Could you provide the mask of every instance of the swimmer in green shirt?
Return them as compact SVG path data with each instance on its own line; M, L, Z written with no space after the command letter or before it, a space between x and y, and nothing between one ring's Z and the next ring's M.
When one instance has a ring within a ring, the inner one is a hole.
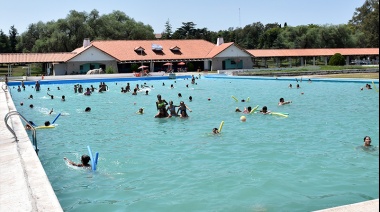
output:
M167 105L169 104L165 101L167 100L162 99L161 95L157 95L156 107L159 112L156 114L155 118L165 118L169 117L169 113L168 115L166 108L166 104Z

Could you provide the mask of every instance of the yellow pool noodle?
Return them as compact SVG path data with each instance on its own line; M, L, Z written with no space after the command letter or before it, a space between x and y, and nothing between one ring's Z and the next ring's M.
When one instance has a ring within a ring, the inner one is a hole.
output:
M253 114L259 107L259 105L256 106L256 107L251 110L250 114Z
M373 80L372 82L373 86L376 92L380 92L379 91L374 82Z
M224 121L222 121L220 125L218 130L219 132L219 134L222 130L224 123Z

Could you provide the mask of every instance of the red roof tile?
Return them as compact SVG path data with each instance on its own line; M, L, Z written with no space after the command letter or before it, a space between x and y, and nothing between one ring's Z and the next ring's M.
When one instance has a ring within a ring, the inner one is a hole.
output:
M113 57L117 60L122 62L127 61L137 61L144 60L151 61L149 60L158 61L180 60L191 59L201 59L208 58L208 54L212 51L216 44L203 40L148 40L138 41L134 40L132 41L119 40L115 41L93 41L91 45L108 54ZM152 51L152 44L158 45L162 47L162 51ZM135 47L141 47L145 49L144 53L142 56L141 53L135 51ZM174 47L177 47L181 50L175 51L170 50Z
M60 62L64 62L75 55L74 53L8 53L6 54L0 54L0 63L35 63L52 62L56 62L56 63Z

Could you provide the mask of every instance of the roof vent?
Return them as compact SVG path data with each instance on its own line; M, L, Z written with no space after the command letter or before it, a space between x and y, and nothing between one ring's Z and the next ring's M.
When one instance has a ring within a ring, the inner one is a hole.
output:
M90 39L88 38L84 38L83 44L83 48L85 48L89 46L90 46L91 42L90 44Z
M164 48L160 45L156 44L152 44L152 50L155 51L162 51L163 49Z
M171 47L170 50L175 51L180 51L182 49L177 46L174 47Z
M217 44L215 45L219 46L223 44L224 44L224 39L222 37L218 37L217 42Z

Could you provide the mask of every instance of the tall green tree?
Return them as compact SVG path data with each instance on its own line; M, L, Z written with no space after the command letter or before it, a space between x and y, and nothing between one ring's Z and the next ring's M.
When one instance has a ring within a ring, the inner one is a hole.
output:
M11 26L11 27L9 31L9 39L10 49L11 53L16 53L18 52L16 48L18 42L17 41L17 37L18 33L16 28L13 26L15 25Z
M192 22L182 22L183 25L174 32L172 37L174 38L172 39L193 39L195 35L195 28L196 24Z
M264 32L264 26L261 22L257 22L249 25L246 25L242 30L238 30L237 35L238 41L239 39L238 44L245 48L250 49L255 49L259 48L260 42L259 44L260 38Z
M10 48L8 36L1 30L0 31L0 53L6 53L10 52Z
M169 19L168 19L165 24L165 30L162 34L162 39L171 39L172 33L173 33L172 29L172 25L170 23Z
M364 4L360 7L356 9L352 18L349 22L357 31L362 32L366 34L365 45L364 47L379 47L379 0L365 0Z
M278 43L277 40L282 29L277 23L273 23L275 24L267 24L265 27L264 32L261 37L260 35L259 46L260 48L267 49L273 48L276 46L273 44Z

